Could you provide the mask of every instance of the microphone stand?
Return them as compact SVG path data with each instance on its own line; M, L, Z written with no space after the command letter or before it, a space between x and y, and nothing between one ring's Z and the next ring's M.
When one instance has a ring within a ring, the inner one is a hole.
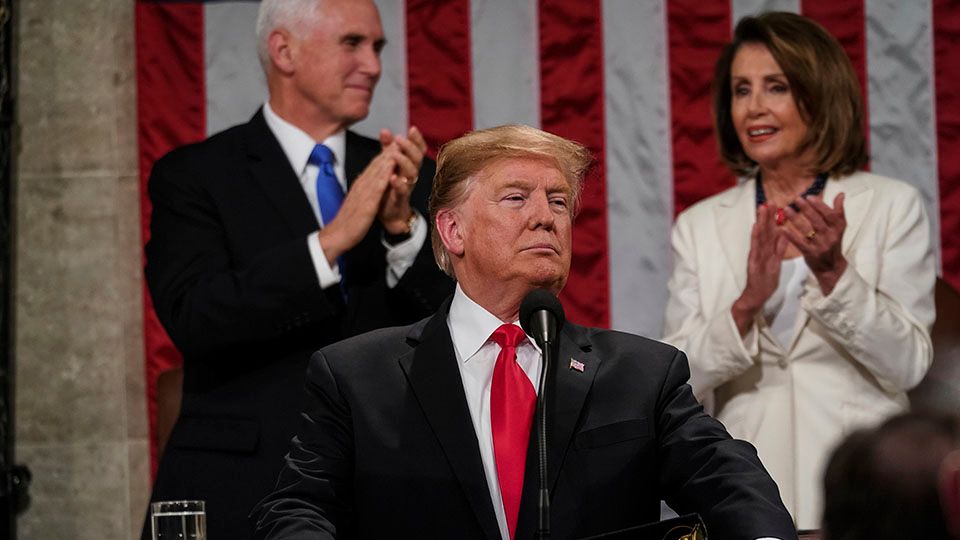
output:
M550 338L556 336L555 321L549 320L546 311L541 311L537 314L544 320L542 328L546 329L552 327L552 331L546 331L543 336L538 336L543 356L542 368L540 376L540 390L537 401L538 419L538 459L539 471L538 528L536 538L543 540L550 538L550 504L548 484L547 457L547 416L546 401L548 373L554 362L553 348L555 339Z

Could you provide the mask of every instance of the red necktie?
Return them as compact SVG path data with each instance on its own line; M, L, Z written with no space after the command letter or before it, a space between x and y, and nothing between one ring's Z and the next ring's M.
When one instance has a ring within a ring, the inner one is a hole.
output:
M490 336L501 348L493 373L490 408L495 458L502 499L510 536L514 539L523 485L526 456L535 405L536 393L531 381L516 361L516 347L526 337L522 329L512 324L503 324Z

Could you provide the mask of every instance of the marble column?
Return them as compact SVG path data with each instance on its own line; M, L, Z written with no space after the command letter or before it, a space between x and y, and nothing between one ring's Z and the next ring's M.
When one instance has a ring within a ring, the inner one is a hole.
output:
M31 508L18 519L19 538L128 539L139 533L148 496L149 476L144 380L134 58L134 2L130 0L14 0L14 58L17 131L15 135L13 201L15 218L14 289L15 428L17 460L32 469Z

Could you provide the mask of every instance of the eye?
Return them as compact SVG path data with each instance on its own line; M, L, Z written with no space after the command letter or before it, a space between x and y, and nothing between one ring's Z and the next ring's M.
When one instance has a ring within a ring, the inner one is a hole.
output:
M560 207L565 208L569 205L568 204L566 199L562 197L555 197L550 200L550 204Z
M771 86L770 89L771 93L780 94L789 93L789 87L786 85L777 83Z
M348 35L343 38L341 42L346 48L350 49L354 49L360 46L364 39L360 36L352 35Z
M748 95L750 90L748 85L739 85L734 87L733 92L735 96L744 96Z

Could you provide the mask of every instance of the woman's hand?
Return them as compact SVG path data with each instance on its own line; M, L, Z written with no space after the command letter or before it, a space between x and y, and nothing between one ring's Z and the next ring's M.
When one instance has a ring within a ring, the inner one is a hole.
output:
M747 264L747 276L746 285L740 296L733 304L731 312L741 336L745 336L752 324L754 318L777 288L779 284L781 262L788 245L787 239L776 224L775 211L768 205L764 204L757 210L757 219L751 231L751 241Z
M833 208L828 207L819 196L798 199L794 202L800 211L796 211L789 207L786 210L787 221L783 230L785 236L798 249L816 278L824 296L829 295L847 267L847 262L842 253L842 239L846 226L844 210L844 194L840 193L834 200Z

